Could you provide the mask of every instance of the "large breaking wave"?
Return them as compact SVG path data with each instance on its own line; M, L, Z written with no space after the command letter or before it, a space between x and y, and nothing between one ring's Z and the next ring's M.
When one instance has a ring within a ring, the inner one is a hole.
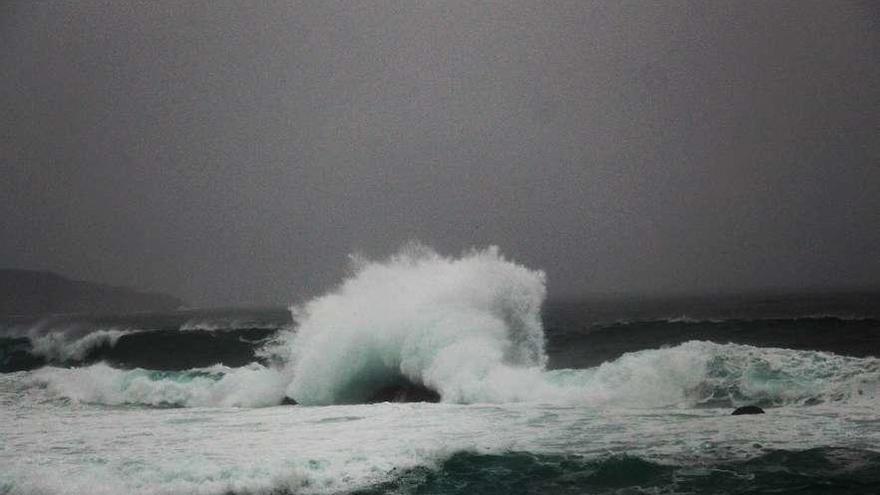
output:
M469 251L459 257L444 257L421 245L410 245L391 257L380 261L354 260L351 273L335 290L291 309L295 325L281 332L258 353L263 362L241 367L218 366L170 372L114 369L104 364L69 369L48 367L32 373L29 379L55 396L91 403L161 406L270 406L290 398L303 405L328 405L366 402L382 389L410 384L436 391L442 401L461 403L497 403L523 401L624 407L709 406L727 407L755 402L766 406L875 399L880 395L880 360L820 352L691 341L673 347L632 352L590 369L548 370L540 311L545 295L545 275L504 258L496 247ZM101 334L94 338L115 340L118 334Z
M483 375L451 373L453 384L441 383L437 387L443 400L449 402L502 402L527 401L600 407L652 408L667 407L730 407L748 404L757 404L766 407L842 402L875 402L880 396L880 360L873 358L856 358L821 352L755 347L745 345L692 341L674 347L633 352L595 368L545 371L534 367L514 367L502 364ZM31 373L27 381L45 389L53 396L89 403L187 407L210 406L262 407L280 404L293 385L283 370L255 364L238 368L220 366L182 371L118 370L101 363L79 369L47 367ZM380 371L367 371L386 378L387 382L362 380L355 383L365 389L354 390L352 382L338 380L343 374L321 379L337 384L348 402L355 402L381 387L398 380L383 364ZM463 363L479 370L487 370L485 363ZM471 394L464 398L459 389Z
M446 258L420 245L411 245L386 261L376 262L357 261L352 274L337 290L292 309L297 328L287 341L290 354L286 371L292 379L287 394L300 403L310 405L361 402L377 389L405 381L428 387L438 392L444 400L458 402L503 401L527 398L530 383L539 380L539 371L546 362L540 308L545 295L544 274L506 260L495 247L470 252L459 258Z

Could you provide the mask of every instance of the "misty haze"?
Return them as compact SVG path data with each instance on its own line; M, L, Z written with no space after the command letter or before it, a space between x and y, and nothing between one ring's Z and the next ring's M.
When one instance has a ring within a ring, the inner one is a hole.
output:
M880 8L872 1L399 1L10 1L0 7L0 495L97 494L844 493L880 493L880 23Z

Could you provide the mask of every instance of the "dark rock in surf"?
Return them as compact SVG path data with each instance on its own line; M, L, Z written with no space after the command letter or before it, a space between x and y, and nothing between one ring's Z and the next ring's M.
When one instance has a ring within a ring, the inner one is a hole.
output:
M732 412L732 415L746 415L759 414L763 414L766 412L762 408L752 405L745 406L739 407Z
M372 395L367 401L369 403L392 402L428 402L435 403L440 401L440 396L437 392L426 387L410 383L400 385L393 385L382 388Z
M298 404L294 399L285 396L282 401L280 405L298 405Z

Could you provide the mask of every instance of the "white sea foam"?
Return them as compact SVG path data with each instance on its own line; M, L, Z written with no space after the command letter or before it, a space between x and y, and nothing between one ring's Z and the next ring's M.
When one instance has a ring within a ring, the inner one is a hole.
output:
M543 370L533 367L498 366L481 376L454 374L446 378L455 384L458 399L466 394L471 400L450 400L444 396L447 402L483 403L536 402L599 408L612 407L644 408L671 407L685 408L707 406L727 407L755 403L771 406L829 403L875 403L880 397L880 360L873 358L854 358L827 353L692 341L674 347L629 353L595 368L580 370ZM177 372L114 369L104 364L71 369L48 367L32 372L28 381L45 388L52 397L62 397L79 402L112 405L132 404L182 407L215 406L262 407L280 404L291 382L283 370L255 364L234 369L221 366ZM460 359L480 359L475 355L459 354ZM464 361L456 361L480 370L486 370Z
M136 408L74 407L44 401L41 397L26 395L14 384L32 372L0 376L0 489L3 494L186 494L271 493L336 494L376 486L415 466L433 467L457 451L485 453L524 452L600 457L628 455L665 463L702 467L720 460L743 460L764 452L755 442L768 449L802 450L820 446L876 446L880 440L875 407L853 404L778 408L762 416L732 417L729 409L693 409L689 410L569 407L562 405L527 403L492 405L422 404L393 404L245 409L206 408L149 410Z
M880 360L873 358L856 358L821 352L759 347L698 341L691 341L673 347L632 352L594 368L585 370L558 370L545 373L549 381L558 387L557 394L566 401L594 406L659 407L668 406L691 407L703 404L729 406L756 402L768 405L801 404L831 401L874 401L880 397Z
M377 262L359 261L352 274L335 291L291 309L298 329L289 340L290 362L285 370L292 379L287 394L303 404L315 405L363 401L378 388L405 379L437 390L446 401L467 402L497 400L514 400L527 394L529 383L546 361L540 309L545 293L544 272L531 270L505 259L495 247L471 251L458 258L444 257L420 245L410 245L388 260Z
M283 398L285 383L281 373L255 363L245 367L233 368L218 366L181 372L161 372L138 369L121 371L101 363L81 368L62 368L46 367L33 372L30 378L34 384L45 387L50 395L70 399L77 402L116 405L130 404L156 406L178 406L182 407L213 406L259 407L279 404Z
M231 368L219 366L176 372L113 369L105 364L0 374L0 494L107 494L342 493L376 486L413 467L435 467L455 452L530 452L595 457L624 455L699 468L717 461L745 460L769 449L801 450L830 445L872 450L880 441L875 404L880 393L880 359L696 341L667 348L638 351L587 370L547 370L539 311L544 292L543 275L506 260L494 249L470 252L459 258L446 258L420 247L412 247L383 262L361 262L339 289L296 308L297 329L284 332L262 352L273 364ZM308 404L358 401L376 388L403 378L439 390L444 401L499 404L394 404L230 409L217 406L257 407L278 404L286 393ZM730 417L728 405L747 401L779 406L763 416ZM69 337L50 351L73 359L88 344ZM173 409L104 406L185 406ZM65 397L76 404L47 399Z
M530 401L592 405L620 404L632 407L689 406L702 403L729 404L755 400L773 404L875 397L880 366L875 358L859 359L818 352L758 348L740 345L693 342L674 347L632 353L592 370L546 371L540 309L545 292L543 272L531 270L503 258L496 248L469 252L459 258L447 258L417 244L380 263L359 260L350 277L335 291L293 309L298 333L290 334L280 349L291 381L286 394L305 404L326 404L362 401L375 389L403 378L439 391L443 401L464 403Z
M368 400L377 390L407 381L437 390L444 402L479 403L537 402L594 406L652 407L738 404L756 401L767 405L876 400L880 378L880 361L873 358L853 358L824 353L693 341L675 347L633 352L591 370L547 370L540 310L545 291L543 274L505 259L496 248L471 251L458 258L444 257L420 245L411 245L385 261L357 261L350 276L334 291L293 308L295 330L282 331L260 354L271 364L232 369L196 370L175 374L141 370L121 371L102 365L69 370L49 369L34 374L55 395L83 402L187 406L230 405L249 407L279 404L286 395L305 405L356 403ZM92 344L85 342L62 347L71 356Z

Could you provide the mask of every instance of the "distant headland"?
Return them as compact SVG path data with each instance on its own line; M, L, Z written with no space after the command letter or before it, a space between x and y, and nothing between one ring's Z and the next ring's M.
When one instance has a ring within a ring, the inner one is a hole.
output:
M53 272L15 269L0 269L0 315L19 315L23 316L65 313L122 313L146 311L165 311L174 310L184 305L183 301L175 297L159 293L142 292L127 288L69 279Z

